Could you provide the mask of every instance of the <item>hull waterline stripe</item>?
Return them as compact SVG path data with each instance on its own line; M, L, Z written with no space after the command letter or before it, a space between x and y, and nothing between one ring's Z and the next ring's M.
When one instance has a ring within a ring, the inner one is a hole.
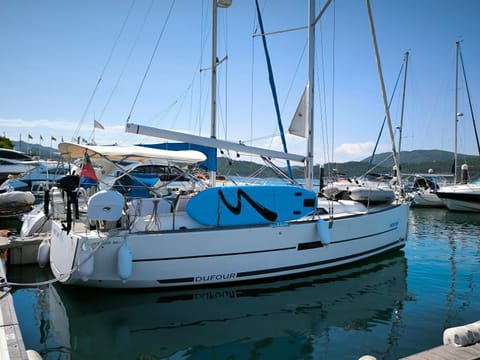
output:
M247 277L251 276L258 275L288 271L300 269L304 268L315 267L320 265L324 265L365 256L366 255L372 255L377 252L394 246L399 247L399 248L404 246L404 240L403 238L391 243L371 250L356 254L333 259L329 260L325 260L311 263L283 267L270 269L261 270L245 272L237 273L237 277Z
M272 249L252 251L241 252L225 253L211 254L199 255L195 255L179 257L153 258L141 259L133 259L132 262L150 262L172 260L181 260L212 257L229 256L243 255L260 253L275 252L289 250L297 249L297 246L292 246L290 247L278 248ZM360 237L352 238L333 242L329 245L333 245L346 242L353 241L383 234L396 230L398 228L393 228L383 232L372 234L367 235ZM300 243L299 247L307 243ZM304 249L298 249L301 250L306 250Z
M391 248L390 250L399 249L405 245L405 239L402 238L389 244L367 251L357 254L334 259L321 261L305 264L283 267L237 273L236 277L238 278L254 276L258 275L271 274L300 269L305 269L305 271L310 271L306 268L316 267L320 265L324 265L346 260L355 259L361 260L365 255L372 256L379 251ZM157 280L158 283L163 284L188 283L194 283L194 277L190 277L188 278L183 278L169 279ZM313 271L317 269L309 269Z
M154 261L177 260L181 260L201 258L217 257L226 256L244 255L249 254L263 253L290 250L296 249L296 245L291 247L288 247L272 249L265 250L251 251L242 252L228 253L210 254L179 257L160 258L144 259L134 259L133 262L149 262Z

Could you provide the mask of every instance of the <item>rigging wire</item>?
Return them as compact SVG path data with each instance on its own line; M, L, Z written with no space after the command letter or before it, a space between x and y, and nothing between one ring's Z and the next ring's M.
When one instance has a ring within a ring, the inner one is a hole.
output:
M281 118L280 111L278 104L278 98L273 73L270 57L268 50L266 41L265 36L262 36L262 42L265 54L269 76L269 82L274 102L275 110L276 114L282 142L284 152L288 151ZM258 16L258 20L259 24L262 34L264 33L263 21L261 15L258 0L256 0L256 7ZM289 175L292 177L292 173L291 166L289 160L286 161L287 166Z
M336 61L336 7L336 3L334 0L333 7L333 25L332 48L333 46L332 55L332 101L331 105L332 109L332 116L331 114L332 122L332 139L331 150L332 164L335 160L334 158L335 140L334 142L335 136L335 101L336 67L335 68ZM327 140L328 142L328 137Z
M369 162L367 169L367 174L370 169L371 169L375 154L385 125L387 119L385 115L384 117L380 131L378 135L377 140L375 145L371 156ZM399 81L404 68L405 63L403 61L395 83L394 89L391 95L388 105L390 107L394 96L396 92Z
M226 55L222 57L221 61L217 61L217 66L222 63L225 62L225 87L224 92L225 100L225 107L223 112L221 105L222 105L221 101L217 101L219 113L222 115L224 129L224 137L226 140L228 133L228 60L228 52L229 54L228 45L228 11L222 11L220 18L222 20L222 25L223 31L219 32L223 37L223 41ZM217 75L219 78L222 73L218 71L219 68L217 67ZM220 79L218 79L218 83L220 83ZM218 94L220 93L217 88ZM217 94L217 99L219 97Z
M469 104L469 108L471 113L473 125L476 140L477 148L480 156L480 146L478 134L475 120L474 115L473 108L472 104L466 75L461 49L459 46L459 52L462 69L468 100Z
M139 41L140 37L142 33L154 3L154 0L150 0L150 5L147 10L144 16L142 24L136 36L132 46L126 59L123 65L119 75L115 84L111 91L98 119L101 123L106 110L110 103L113 97L124 74L128 64ZM88 138L89 141L93 139L94 141L95 127L94 127Z
M171 3L168 13L160 33L158 37L152 54L148 64L136 95L127 118L126 121L128 123L130 119L142 89L152 64L160 43L160 41L162 38L167 24L173 9L174 3L175 5L175 0L173 0Z
M326 80L325 76L326 72L325 67L324 39L323 35L324 33L322 25L323 23L321 18L319 22L320 30L320 39L321 47L320 45L321 53L320 55L321 59L321 71L316 71L317 80L316 83L318 84L322 84L323 106L323 111L319 111L320 115L320 123L322 131L322 139L324 159L324 163L327 163L330 158L329 151L328 121L327 109L326 100L327 96L326 85ZM322 103L322 98L319 90L318 95L319 98L318 103ZM323 75L320 82L319 76L320 72ZM316 65L318 68L320 62L316 61Z
M140 37L143 32L147 20L154 4L154 0L151 0L147 11L144 16L142 24L137 34L129 53L125 61L117 80L101 112L99 117L99 121L102 120L106 110L109 105L116 90L125 72L127 66L135 49L138 44Z
M257 14L256 13L255 7L253 7L253 15L252 34L255 34L251 38L251 60L250 87L251 85L250 94L250 132L249 141L252 142L253 140L253 129L254 107L254 98L255 100L254 92L255 86L254 88L255 70L255 39L254 37L257 32L258 28L258 22L256 18Z
M81 127L97 91L102 80L106 70L112 58L114 52L118 44L120 38L125 28L127 21L130 16L133 7L136 0L133 0L128 11L127 15L124 20L118 34L110 51L109 55L98 80L90 97L86 107L83 113L72 137L72 141L77 138Z

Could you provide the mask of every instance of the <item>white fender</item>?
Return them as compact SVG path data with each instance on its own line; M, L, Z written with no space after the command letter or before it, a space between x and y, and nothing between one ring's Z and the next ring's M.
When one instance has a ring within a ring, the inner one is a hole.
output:
M0 264L2 273L3 271L4 277L7 273L7 270L6 259L2 256L0 258ZM1 254L3 255L5 254Z
M93 274L94 268L94 256L91 251L90 249L87 249L82 246L79 253L78 258L78 272L81 277L83 281L87 281L89 277Z
M42 358L39 353L34 350L28 349L30 350L26 350L27 355L27 359L30 360L42 360Z
M318 238L322 243L322 244L326 245L330 244L331 240L331 234L330 236L329 226L327 222L321 219L319 219L316 224L317 230L317 234Z
M50 242L46 239L44 239L39 246L37 253L37 261L40 267L40 268L44 268L47 263L49 262L50 248Z
M454 327L446 329L443 334L443 341L444 345L452 344L457 347L468 346L476 343L480 341L480 321L462 326Z
M132 262L132 254L131 250L125 242L119 249L117 255L117 270L119 277L123 280L127 280L131 276L132 272L133 263Z

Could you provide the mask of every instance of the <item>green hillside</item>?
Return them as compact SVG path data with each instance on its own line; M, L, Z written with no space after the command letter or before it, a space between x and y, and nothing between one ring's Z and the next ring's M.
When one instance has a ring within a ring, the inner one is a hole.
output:
M436 173L450 174L452 169L453 161L454 157L453 152L438 150L414 150L412 151L402 151L400 155L401 170L403 174L427 173L430 168ZM228 159L221 157L218 160L218 172L222 174L233 176L252 176L252 174L262 177L276 177L275 173L270 169L254 162ZM343 174L346 176L359 176L367 173L370 157L360 161L356 161L323 165L326 175L337 173ZM392 174L393 162L390 152L374 155L372 163L374 166L371 172L388 174ZM465 162L469 165L470 175L471 178L480 178L480 156L458 154L459 165ZM30 151L44 159L50 158L57 159L59 155L58 150L43 146L33 145L29 145ZM299 178L303 178L303 168L293 166L294 177ZM315 177L319 178L319 166L315 165ZM26 151L26 145L24 142L21 151ZM18 149L18 142L13 141L16 149ZM282 170L286 171L284 167Z

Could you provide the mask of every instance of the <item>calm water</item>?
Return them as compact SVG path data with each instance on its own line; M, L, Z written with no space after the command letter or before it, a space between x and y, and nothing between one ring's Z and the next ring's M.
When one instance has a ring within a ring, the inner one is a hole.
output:
M55 285L42 288L16 288L13 296L26 347L37 351L46 359L343 359L356 359L368 353L379 359L396 359L442 344L443 329L480 320L480 215L452 213L439 209L412 209L410 217L410 235L406 249L349 268L297 280L191 291L109 292L86 288L81 289ZM9 281L40 281L50 274L33 266L9 268Z

